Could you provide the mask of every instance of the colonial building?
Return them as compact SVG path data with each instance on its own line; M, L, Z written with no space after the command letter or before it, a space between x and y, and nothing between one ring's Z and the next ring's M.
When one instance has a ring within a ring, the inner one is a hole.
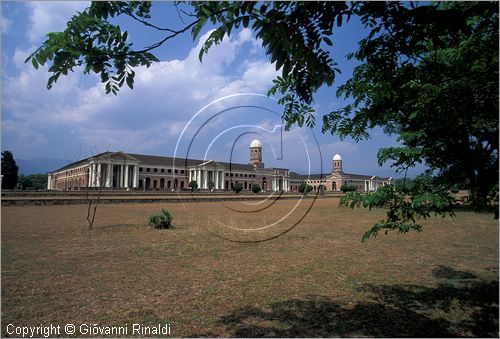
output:
M381 186L392 184L393 180L392 177L390 178L369 175L353 174L343 172L342 158L339 154L335 154L332 160L332 174L322 174L302 175L292 172L290 175L291 191L297 191L300 184L305 183L311 185L314 191L322 190L327 191L341 191L341 187L344 185L355 185L358 191L375 191Z
M330 191L339 191L342 184L355 184L360 191L376 190L379 186L390 183L392 179L373 176L366 176L343 173L342 168L342 158L336 154L333 160L333 171L329 176L315 175L306 176L294 174L290 175L289 170L285 168L266 168L262 160L262 143L258 140L253 140L250 145L250 159L248 164L229 163L213 160L207 160L185 159L118 152L106 152L72 163L49 174L47 189L52 190L76 190L104 188L109 189L140 190L157 190L174 191L187 190L189 182L196 181L200 189L206 190L212 186L215 191L232 190L235 183L241 183L244 190L250 190L253 184L259 184L263 191L297 191L299 183L305 182L313 186L314 190L322 189Z
M212 185L214 190L232 190L235 183L241 183L244 190L250 190L253 184L259 184L264 191L289 191L289 169L279 168L265 168L262 159L262 146L259 140L253 140L250 146L250 160L248 164L230 163L213 160L207 160L185 159L118 152L106 152L72 163L49 174L47 188L51 190L78 190L90 188L153 190L166 190L170 191L187 190L189 181L196 181L200 189L207 189Z

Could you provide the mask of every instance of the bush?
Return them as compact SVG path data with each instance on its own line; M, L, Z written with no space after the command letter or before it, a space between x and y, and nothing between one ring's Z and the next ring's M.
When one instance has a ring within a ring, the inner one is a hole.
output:
M211 181L207 183L208 188L211 192L215 187L215 183Z
M345 184L340 187L340 190L344 193L349 192L353 192L357 191L357 186L353 185L349 185Z
M163 209L162 209L161 213L151 215L149 218L149 225L152 226L157 229L167 229L171 227L172 216L171 215L167 210Z
M313 190L313 188L312 186L305 183L301 183L298 188L298 191L301 193L306 194Z
M189 182L188 187L190 187L193 191L197 189L198 187L198 185L196 181L194 180L193 180Z
M261 189L260 185L256 184L253 184L251 190L252 188L252 192L257 194L258 193L262 190Z
M234 192L238 193L242 191L243 187L243 184L241 183L235 183L233 186L233 188Z

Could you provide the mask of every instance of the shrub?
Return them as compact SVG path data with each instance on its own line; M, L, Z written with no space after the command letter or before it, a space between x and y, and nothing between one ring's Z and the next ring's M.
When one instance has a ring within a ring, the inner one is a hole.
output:
M149 217L149 225L152 226L157 229L167 229L171 227L172 216L171 215L167 210L163 209L162 209L161 213L154 214Z
M211 192L215 187L215 183L211 181L207 183L208 188Z
M260 185L256 184L253 184L252 187L252 192L257 194L258 193L262 190L261 189Z
M243 184L241 183L235 183L233 186L233 190L237 193L241 192L243 188Z
M349 192L353 192L357 191L357 186L353 185L349 185L345 184L340 187L340 190L344 193Z
M193 191L197 189L198 187L198 185L196 181L194 180L193 180L189 182L188 187L190 187Z
M306 194L313 190L313 188L312 186L305 183L301 183L298 188L298 191L301 193Z

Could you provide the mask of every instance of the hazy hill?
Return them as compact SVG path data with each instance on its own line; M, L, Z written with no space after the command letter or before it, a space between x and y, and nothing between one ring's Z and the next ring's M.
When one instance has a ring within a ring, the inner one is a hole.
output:
M45 173L52 171L64 166L70 162L61 159L43 158L36 158L29 160L19 159L15 159L17 164L19 168L19 174L28 175L32 174Z

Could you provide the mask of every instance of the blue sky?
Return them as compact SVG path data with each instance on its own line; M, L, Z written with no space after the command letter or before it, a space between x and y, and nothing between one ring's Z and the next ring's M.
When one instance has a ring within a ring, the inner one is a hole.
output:
M97 75L83 75L80 69L57 82L50 91L46 89L47 67L37 70L23 61L44 39L47 32L64 29L66 21L77 11L88 7L88 2L1 2L2 40L2 150L11 150L16 158L25 159L44 157L73 161L101 152L122 150L126 152L171 156L207 157L224 161L247 162L249 155L248 144L256 137L263 141L265 166L286 167L301 173L314 172L330 173L333 154L340 153L344 160L344 171L355 173L396 176L390 166L378 167L376 153L379 148L396 145L395 138L386 136L379 130L372 130L370 140L357 143L350 139L342 140L329 134L321 135L321 115L343 105L335 96L336 87L349 78L356 62L346 60L345 55L357 48L357 42L365 34L362 26L354 20L334 33L332 54L342 70L333 87L321 88L315 98L314 107L319 111L315 129L295 128L288 132L280 130L280 108L275 101L264 96L277 73L251 30L240 30L209 51L201 64L198 59L200 40L193 41L189 32L153 52L162 61L149 68L137 68L134 91L124 87L117 96L106 95ZM129 31L129 38L137 48L148 45L160 37L159 33L120 19L120 27ZM160 25L177 28L182 26L173 3L153 3L153 20ZM207 35L208 27L201 35L201 42ZM409 174L416 174L423 169L418 167Z

